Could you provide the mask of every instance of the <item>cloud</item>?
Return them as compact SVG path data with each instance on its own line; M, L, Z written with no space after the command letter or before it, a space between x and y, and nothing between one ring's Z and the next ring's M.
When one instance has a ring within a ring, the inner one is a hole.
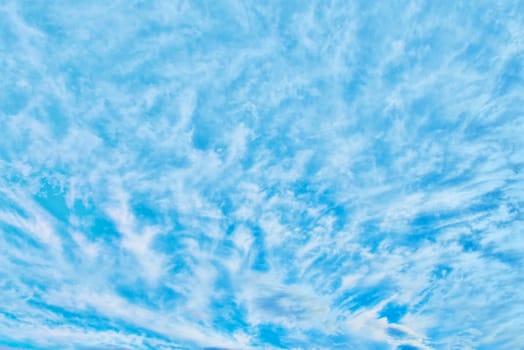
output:
M514 2L445 4L417 0L403 4L349 4L343 1L252 4L230 1L221 3L117 1L107 6L100 3L17 3L9 1L0 6L0 77L0 301L0 344L11 347L67 349L316 348L517 348L522 342L522 264L523 141L522 95L523 7Z

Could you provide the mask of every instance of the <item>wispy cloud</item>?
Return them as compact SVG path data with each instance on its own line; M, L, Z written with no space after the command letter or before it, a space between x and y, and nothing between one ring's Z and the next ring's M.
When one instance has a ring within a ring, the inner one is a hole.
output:
M233 1L200 3L183 1L49 2L39 3L7 1L0 5L0 180L0 347L37 349L256 349L349 349L519 348L524 342L523 280L524 126L524 6L518 1L369 3L330 1L248 3Z

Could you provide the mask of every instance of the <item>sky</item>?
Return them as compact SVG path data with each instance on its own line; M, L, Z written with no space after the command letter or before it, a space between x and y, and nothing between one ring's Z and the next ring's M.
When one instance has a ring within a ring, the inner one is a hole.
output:
M55 1L0 0L0 349L48 350L301 349L524 349L524 35L524 1L505 0L450 1L312 1L175 0Z

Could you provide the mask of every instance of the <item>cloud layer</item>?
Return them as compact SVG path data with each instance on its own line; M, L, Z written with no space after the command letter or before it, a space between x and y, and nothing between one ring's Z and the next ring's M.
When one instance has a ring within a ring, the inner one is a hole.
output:
M39 2L6 0L0 4L0 327L0 348L47 349L459 349L516 349L524 345L524 136L524 2L518 1L435 2L297 1L79 1Z

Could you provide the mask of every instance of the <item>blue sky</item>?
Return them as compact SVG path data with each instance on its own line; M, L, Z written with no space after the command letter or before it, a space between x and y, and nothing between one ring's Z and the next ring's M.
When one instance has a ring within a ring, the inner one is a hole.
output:
M0 0L0 349L397 349L518 349L524 346L524 1L138 1L28 1Z

